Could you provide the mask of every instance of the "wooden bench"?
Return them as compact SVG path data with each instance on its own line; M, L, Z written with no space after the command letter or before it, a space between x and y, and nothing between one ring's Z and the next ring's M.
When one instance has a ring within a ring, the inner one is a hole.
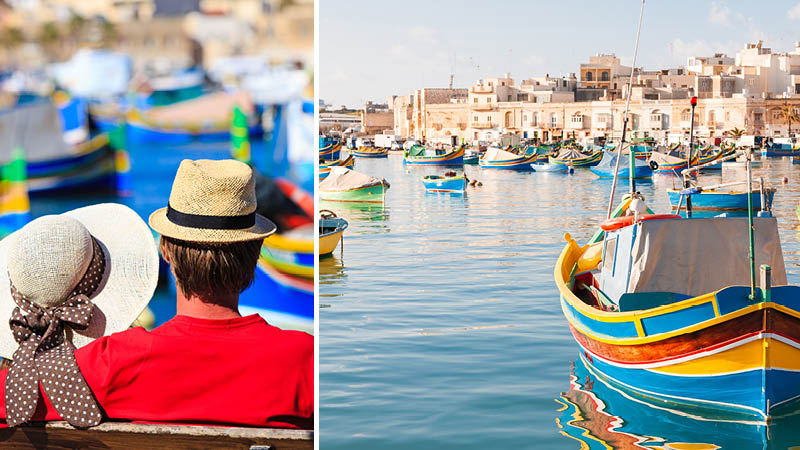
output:
M87 430L76 429L64 421L30 424L12 428L0 429L0 449L83 449L87 450L102 449L150 449L155 450L224 448L229 449L268 450L302 450L314 448L314 432L308 430L181 425L143 424L108 422Z

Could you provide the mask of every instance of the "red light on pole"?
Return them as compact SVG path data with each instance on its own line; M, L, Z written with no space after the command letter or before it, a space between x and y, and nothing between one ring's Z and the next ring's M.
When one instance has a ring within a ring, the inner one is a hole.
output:
M697 102L697 98L696 96L691 98L690 102L693 107L696 106Z

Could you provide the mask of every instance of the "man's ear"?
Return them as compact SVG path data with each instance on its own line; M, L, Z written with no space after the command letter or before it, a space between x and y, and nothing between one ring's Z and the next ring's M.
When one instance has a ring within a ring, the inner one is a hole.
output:
M159 241L159 251L161 255L162 258L169 264L171 264L168 254L165 250L164 241L163 237L161 237Z

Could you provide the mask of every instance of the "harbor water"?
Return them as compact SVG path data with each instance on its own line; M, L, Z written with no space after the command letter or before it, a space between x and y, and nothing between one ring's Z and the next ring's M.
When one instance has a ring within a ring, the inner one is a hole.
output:
M467 176L483 183L462 195L426 193L420 178L450 169L403 165L402 155L394 152L386 159L358 159L354 170L385 179L390 183L385 206L321 202L321 208L332 210L349 221L342 248L320 261L319 300L319 447L327 449L401 449L418 448L453 449L704 448L784 448L800 444L800 413L769 426L725 421L650 406L604 384L582 365L577 347L561 310L552 272L568 232L581 244L596 231L606 212L612 180L602 180L583 167L571 174L520 172L465 167ZM753 175L778 188L774 199L789 284L800 284L800 225L795 210L800 198L800 167L787 158L766 159ZM637 187L656 214L670 212L666 189L678 184L676 177L660 176L652 180L637 180ZM702 185L720 184L724 176L719 172L702 176ZM617 202L628 189L627 179L617 185ZM738 174L724 171L725 181Z

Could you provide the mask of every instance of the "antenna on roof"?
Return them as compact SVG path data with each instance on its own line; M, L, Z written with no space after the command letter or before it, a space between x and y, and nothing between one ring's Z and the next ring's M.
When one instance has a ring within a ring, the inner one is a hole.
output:
M453 90L454 80L454 73L452 73L450 74L449 89Z

